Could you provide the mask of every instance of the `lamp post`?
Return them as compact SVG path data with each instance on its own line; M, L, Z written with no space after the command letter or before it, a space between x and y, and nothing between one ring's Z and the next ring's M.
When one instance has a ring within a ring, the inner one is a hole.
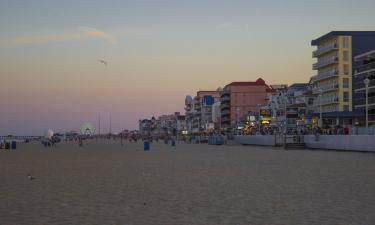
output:
M366 112L366 133L368 130L368 90L370 81L367 77L364 81L366 93L366 110L365 108Z
M284 123L285 121L284 127L285 125L284 129L284 133L286 136L287 132L288 125L287 121L288 123L287 116L287 93L285 92L283 92L283 96L284 108Z
M320 111L319 109L320 114L319 121L319 125L318 125L321 129L323 125L322 110L322 89L320 89L318 90L319 94L319 105Z
M260 113L262 104L261 106L261 104L257 104L258 110L258 122L260 125L260 118L261 114Z

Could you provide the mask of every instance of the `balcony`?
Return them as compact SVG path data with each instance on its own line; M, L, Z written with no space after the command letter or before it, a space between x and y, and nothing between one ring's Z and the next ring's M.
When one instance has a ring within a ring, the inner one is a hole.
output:
M229 122L230 122L230 117L222 117L221 120L222 123Z
M319 94L319 90L322 90L323 93L326 92L337 90L339 88L339 84L337 83L326 83L328 84L323 84L313 88L313 94Z
M355 92L364 92L365 90L365 85L363 81L364 80L358 80L355 84L354 82L353 88ZM369 87L369 89L375 88L375 79L371 79L373 80L370 80Z
M365 107L366 103L366 98L360 98L362 99L358 99L355 103L356 107L355 105L356 108L361 107ZM371 105L375 105L375 97L368 97L368 104Z
M227 96L223 96L221 99L221 102L224 103L225 102L229 102L230 100L230 96L229 95L225 95Z
M221 113L222 116L229 115L230 114L230 110L226 109L224 110L222 110Z
M329 52L334 50L338 50L339 47L337 42L332 42L334 43L331 43L327 45L320 47L315 51L314 51L312 55L314 56L312 57L317 57L321 55Z
M317 82L328 78L337 77L339 74L339 72L337 68L333 68L335 69L326 70L328 71L321 72L312 78L312 82Z
M322 106L331 104L335 104L339 103L339 98L337 96L333 96L331 97L323 97L320 103L320 99L318 97L317 101L314 101L314 107L319 107L321 103Z
M220 94L221 99L222 98L226 96L230 96L230 92L228 91L223 90Z
M228 109L230 109L230 105L227 103L223 103L225 104L221 104L220 108L221 106L221 110Z
M317 63L313 64L313 69L316 70L317 70L323 67L328 66L332 64L338 63L338 56L333 56L329 57L323 60L319 60Z
M375 62L371 62L371 63L366 64L356 67L355 71L355 75L357 75L364 72L369 72L371 70L375 70Z

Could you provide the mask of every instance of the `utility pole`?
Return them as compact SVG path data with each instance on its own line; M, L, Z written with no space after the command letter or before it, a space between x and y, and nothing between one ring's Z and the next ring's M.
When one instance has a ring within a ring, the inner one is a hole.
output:
M99 134L99 138L101 134L101 120L100 115L99 113L98 120L98 124L99 132L98 130Z
M109 134L111 135L112 134L111 123L111 114L110 112L109 119Z

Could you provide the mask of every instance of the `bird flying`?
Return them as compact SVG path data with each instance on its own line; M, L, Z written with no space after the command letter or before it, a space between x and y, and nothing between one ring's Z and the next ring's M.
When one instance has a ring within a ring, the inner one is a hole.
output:
M102 59L97 60L104 65L106 68L108 64L108 62Z

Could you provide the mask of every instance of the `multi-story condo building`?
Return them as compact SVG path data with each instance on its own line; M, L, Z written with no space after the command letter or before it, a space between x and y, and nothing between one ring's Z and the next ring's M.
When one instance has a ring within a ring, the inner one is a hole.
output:
M234 127L238 122L239 124L240 119L249 113L253 112L258 113L261 107L267 105L268 98L268 94L275 91L271 87L267 85L263 79L259 78L256 82L233 82L229 84L224 87L221 93L221 128L229 128Z
M214 127L212 115L212 105L217 102L220 102L220 93L217 89L216 91L198 91L196 96L194 98L187 96L185 100L186 124L187 130L194 133L202 130L206 130Z
M353 108L353 65L354 56L365 52L375 47L375 31L333 31L312 41L311 44L318 47L313 53L313 57L317 58L317 62L313 65L313 69L317 71L317 74L311 78L312 92L318 98L315 104L315 112L318 117L321 109L322 109L324 121L324 125L351 125L354 118L358 116L357 114L352 112Z
M185 114L186 124L186 128L189 133L192 133L193 127L193 122L195 114L193 100L192 96L189 96L189 95L185 97Z
M354 91L353 96L354 94L353 102L354 106L354 110L361 113L361 117L358 118L358 122L364 125L365 121L366 99L366 90L365 79L369 79L367 92L368 102L368 111L369 125L375 125L375 49L357 56L355 56L354 71L355 71L354 78L353 87Z

